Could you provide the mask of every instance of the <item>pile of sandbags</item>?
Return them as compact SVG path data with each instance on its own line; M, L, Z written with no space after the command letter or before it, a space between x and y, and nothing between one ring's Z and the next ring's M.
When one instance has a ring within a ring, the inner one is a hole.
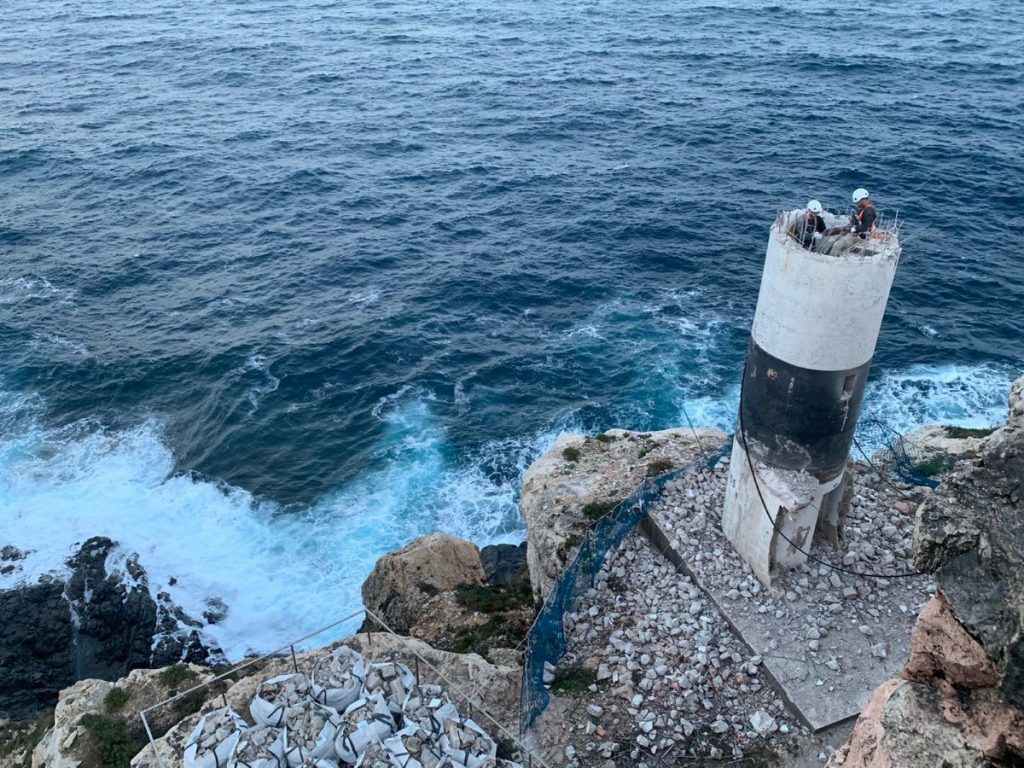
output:
M199 721L185 747L185 768L337 768L351 766L358 768L522 768L496 757L497 745L473 720L462 718L443 686L419 683L408 667L395 661L367 664L359 653L343 645L315 663L309 677L300 673L281 675L265 680L257 689L249 710L255 725L250 727L238 714L227 708L210 712Z

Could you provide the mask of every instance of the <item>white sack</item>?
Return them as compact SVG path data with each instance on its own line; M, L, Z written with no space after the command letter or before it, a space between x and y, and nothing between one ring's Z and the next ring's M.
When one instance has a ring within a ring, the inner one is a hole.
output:
M496 757L497 744L471 719L460 720L446 719L443 724L443 733L439 741L445 754L450 757L454 765L469 768L480 768L490 759Z
M284 755L285 747L284 732L271 726L257 725L242 732L231 757L228 762L228 768L285 768L286 762Z
M288 708L285 717L285 757L289 768L296 768L321 760L334 760L337 756L334 744L341 722L339 715L336 711L309 700Z
M366 674L366 663L361 654L346 646L342 646L334 651L328 656L317 661L313 668L310 676L311 688L311 697L320 704L331 707L341 712L359 697Z
M302 673L275 676L265 681L258 687L254 698L250 706L250 713L257 724L279 727L283 725L287 708L308 700L310 692L310 684L308 678Z
M450 759L444 753L440 745L426 732L415 726L409 726L401 730L393 736L384 741L384 745L389 751L394 768L439 768L450 765Z
M341 725L335 741L336 753L346 762L355 763L366 747L374 741L380 741L390 736L396 729L395 720L382 696L378 694L368 698L360 699L349 706L341 716Z
M445 719L458 720L460 716L456 707L442 686L430 684L422 684L413 686L402 705L403 721L405 725L415 725L428 733L432 738L437 739L442 735L442 725Z
M226 764L242 733L248 726L240 716L229 708L222 708L208 713L202 717L193 730L185 746L183 758L185 768L220 768Z
M401 715L402 706L409 691L416 683L416 677L406 665L394 661L368 664L366 675L362 690L362 696L366 698L378 693L382 695L393 715Z

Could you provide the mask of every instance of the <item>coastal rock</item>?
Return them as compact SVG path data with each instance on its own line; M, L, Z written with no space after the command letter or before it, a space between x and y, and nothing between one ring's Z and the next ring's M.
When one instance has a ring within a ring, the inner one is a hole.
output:
M1012 383L1008 398L1009 411L1007 423L1007 427L1012 428L1024 429L1024 375L1021 375Z
M166 670L137 669L115 683L96 679L81 680L61 692L54 713L53 725L43 736L33 751L31 765L35 768L77 768L103 764L103 744L93 731L102 730L108 742L116 736L126 749L140 749L145 741L145 729L139 717L139 712L175 694L179 689L196 684L211 673L207 669L193 665L180 665L169 675ZM161 708L148 715L150 726L156 734L162 734L185 718L193 715L179 704ZM205 701L203 696L188 702L196 712Z
M1024 430L1020 426L1023 377L1015 382L1010 401L1010 421L983 441L979 455L947 472L939 488L919 507L915 523L916 565L935 574L938 592L922 610L911 639L911 657L902 675L906 680L891 680L879 688L861 715L849 743L829 763L834 766L896 768L923 765L965 766L1015 765L1024 760L1024 520L1021 515L1024 486Z
M203 624L190 618L165 595L155 602L149 592L148 577L136 554L127 553L107 537L95 537L86 541L66 562L69 572L65 580L47 576L36 582L0 592L0 614L6 618L0 624L0 718L18 720L33 717L56 701L58 692L78 680L93 678L111 680L127 674L131 669L164 665L181 660L220 663L224 654L200 632Z
M938 681L962 689L986 688L995 686L998 680L994 665L979 642L967 632L954 616L944 596L939 592L922 609L911 637L911 655L902 675L908 680L935 685Z
M107 538L95 537L85 542L79 551L67 563L72 572L65 585L65 593L76 619L75 657L76 679L115 679L132 669L149 666L152 640L156 629L157 607L148 590L148 580L135 555L126 558L121 569L107 568L108 559L117 548L116 543Z
M969 634L978 639L995 666L1000 690L1013 705L1024 708L1024 515L1024 430L1005 427L976 460L947 475L939 489L919 507L915 527L918 567L932 572L955 618Z
M441 533L418 538L402 549L382 556L361 587L364 605L379 616L394 632L407 633L421 615L428 600L440 593L450 591L463 584L481 584L485 577L477 547L471 543Z
M480 550L480 559L485 575L486 583L491 584L512 584L528 578L527 553L527 545L525 541L519 545L502 544L486 546Z
M75 682L73 628L70 606L63 594L64 584L58 581L45 581L18 589L0 592L0 616L5 617L0 624L0 719L18 720L34 716L57 700L59 691Z
M689 464L702 457L702 453L715 454L727 440L726 434L717 430L696 430L673 429L656 432L640 433L614 429L592 438L569 433L561 435L551 449L534 462L526 473L520 499L520 506L528 531L527 562L535 599L543 600L557 578L574 557L579 544L591 525L641 486L646 479Z

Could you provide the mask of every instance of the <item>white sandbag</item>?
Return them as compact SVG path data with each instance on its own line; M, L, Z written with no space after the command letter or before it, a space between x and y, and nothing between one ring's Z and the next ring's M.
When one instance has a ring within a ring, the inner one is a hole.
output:
M404 725L415 725L425 731L434 739L438 739L442 734L442 725L445 719L458 720L460 716L456 707L442 686L431 684L414 685L409 692L402 707Z
M463 720L445 719L440 743L445 754L450 757L454 765L469 768L479 768L491 758L496 758L497 744L473 720L467 719Z
M341 716L341 725L335 741L336 753L346 762L355 763L363 751L371 742L384 740L397 730L394 718L387 704L379 693L369 698L360 699L349 706Z
M393 768L390 750L387 749L381 741L375 740L366 745L366 746L356 762L354 768Z
M283 726L287 709L309 699L311 689L308 678L302 673L275 676L265 681L258 687L254 698L250 706L250 713L257 724L279 727Z
M340 768L337 760L307 758L299 764L299 768Z
M285 768L286 762L284 754L285 750L285 736L282 730L267 725L257 725L242 732L231 757L228 762L228 768Z
M382 695L392 713L397 716L401 714L403 704L409 691L416 683L416 677L406 665L392 661L368 664L366 675L362 690L363 697L369 697L377 693Z
M342 712L359 697L366 674L366 663L361 654L346 646L342 646L334 651L328 656L317 661L313 668L310 676L311 690L311 697L320 704L331 707Z
M393 736L385 740L384 744L391 754L391 758L394 768L441 768L441 766L450 765L450 759L443 751L440 745L426 732L416 726L409 726L399 731Z
M285 757L289 768L295 768L322 760L334 760L337 756L334 743L341 723L340 717L336 711L308 700L287 709L285 719Z
M183 759L185 768L221 768L226 765L242 733L248 726L240 716L229 708L222 708L208 713L197 723L185 745Z

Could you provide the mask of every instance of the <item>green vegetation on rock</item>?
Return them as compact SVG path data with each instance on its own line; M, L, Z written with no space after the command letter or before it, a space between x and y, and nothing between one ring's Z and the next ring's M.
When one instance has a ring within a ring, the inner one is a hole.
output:
M671 470L674 468L673 462L663 458L654 460L647 465L646 472L646 477L655 477Z
M31 752L54 722L54 713L52 709L46 712L35 721L19 722L0 724L0 759L5 758L9 759L8 764L15 768L28 768L31 764ZM12 758L16 755L21 755L20 759L15 763Z
M595 671L581 666L577 666L557 671L549 689L556 695L571 695L578 694L588 691L590 686L596 683L596 675Z
M130 699L130 695L122 688L114 686L107 694L104 699L104 707L106 712L112 713L122 708L126 702Z
M159 673L158 678L161 685L171 689L180 687L184 683L193 681L196 677L196 673L183 663L178 663L164 669Z
M599 442L607 444L613 442L615 438L605 433L600 433L595 436L595 440Z
M604 517L612 511L620 502L618 499L598 502L591 502L585 505L581 509L581 514L589 520L596 521Z
M100 768L129 768L131 759L144 747L145 742L133 736L129 731L124 721L95 714L85 714L78 723L86 730L93 740L97 749Z
M995 428L970 428L954 426L944 426L943 429L948 437L957 439L974 438L982 438L991 435L995 430Z
M456 590L456 596L460 605L470 609L487 613L493 613L531 607L533 600L531 587L529 581L523 580L509 585L502 584L488 585L467 584L459 585Z
M950 457L943 455L936 455L917 463L913 467L914 471L923 476L928 477L934 477L944 472L952 465L953 461Z
M564 459L569 462L578 462L581 455L579 449L574 447L568 447L563 450L562 454Z

